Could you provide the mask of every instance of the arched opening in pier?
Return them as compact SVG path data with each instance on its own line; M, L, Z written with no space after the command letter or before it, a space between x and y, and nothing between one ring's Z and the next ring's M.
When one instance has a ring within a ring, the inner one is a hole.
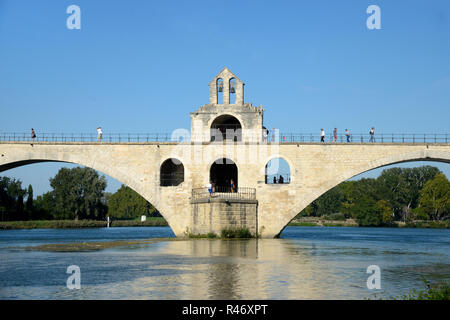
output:
M184 182L184 167L180 160L173 158L165 160L161 166L160 171L160 186L177 186L183 182Z
M265 184L289 184L291 180L290 167L288 163L285 159L281 158L273 158L266 164L265 171Z
M210 171L210 180L214 185L216 189L215 192L232 192L237 190L238 182L238 169L235 163L231 160L227 158L220 158L215 161L211 166ZM234 189L233 191L231 186L234 182Z
M233 116L229 115L221 115L214 120L211 125L210 132L211 130L211 141L221 141L225 140L238 141L242 141L242 129L241 124L238 119Z

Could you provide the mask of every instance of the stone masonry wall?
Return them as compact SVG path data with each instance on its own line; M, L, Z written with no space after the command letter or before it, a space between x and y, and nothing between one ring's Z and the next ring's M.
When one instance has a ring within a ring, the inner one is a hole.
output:
M253 200L237 200L215 199L207 199L203 200L191 200L191 228L189 231L193 234L206 234L212 232L220 236L222 229L232 230L247 228L255 236L257 232L257 201Z

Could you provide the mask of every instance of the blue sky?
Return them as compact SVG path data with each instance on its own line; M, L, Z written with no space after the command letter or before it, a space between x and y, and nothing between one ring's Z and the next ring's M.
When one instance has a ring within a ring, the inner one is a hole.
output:
M319 133L321 126L329 132L336 126L340 131L347 127L354 133L365 133L374 125L379 133L449 133L450 105L450 2L446 0L422 1L326 1L322 0L312 1L170 1L0 0L0 132L28 132L32 126L40 133L95 133L95 128L101 125L105 133L168 133L177 128L190 128L189 112L208 102L208 83L225 65L245 82L245 101L265 107L265 126L286 132ZM25 184L32 183L38 195L49 190L48 181L63 164L38 164L7 171L1 174L20 178ZM69 30L66 26L66 8L73 3L81 7L81 30ZM373 3L381 8L381 30L368 30L366 8ZM449 164L435 164L450 177ZM121 184L110 179L109 191L113 191ZM367 174L375 177L379 170Z

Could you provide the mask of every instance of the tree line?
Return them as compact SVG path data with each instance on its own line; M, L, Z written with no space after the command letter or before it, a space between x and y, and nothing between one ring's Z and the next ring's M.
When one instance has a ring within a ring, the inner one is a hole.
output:
M446 176L437 168L432 166L424 166L415 168L397 168L385 169L378 178L365 178L355 181L345 181L327 192L314 201L301 212L297 217L307 216L322 217L336 220L349 218L353 218L362 226L379 226L391 224L395 221L407 222L417 220L427 220L442 221L450 218L450 183Z
M107 184L105 177L100 175L94 170L90 168L75 167L71 169L65 168L60 169L56 175L49 180L52 190L35 198L33 196L33 189L31 185L23 189L21 181L7 177L0 177L0 221L54 220L80 220L84 219L95 220L103 220L108 216L113 219L136 219L142 215L151 216L160 216L156 209L146 200L129 187L123 185L113 194L105 192Z

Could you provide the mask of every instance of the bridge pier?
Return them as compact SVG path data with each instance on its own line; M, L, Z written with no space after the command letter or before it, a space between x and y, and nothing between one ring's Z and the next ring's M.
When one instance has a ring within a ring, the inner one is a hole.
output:
M208 198L196 199L191 200L191 224L190 233L194 235L205 235L209 233L214 233L220 237L222 230L231 230L248 229L253 236L257 236L257 215L258 201L253 199L229 199L221 197L212 197Z

